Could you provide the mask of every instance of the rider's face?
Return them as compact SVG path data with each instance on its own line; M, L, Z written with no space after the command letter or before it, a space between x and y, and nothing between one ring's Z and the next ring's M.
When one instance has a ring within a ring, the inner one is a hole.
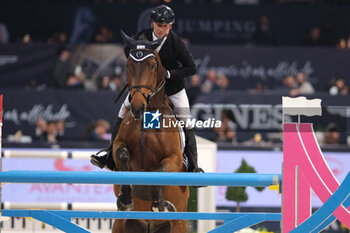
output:
M156 38L161 38L167 35L170 31L172 27L172 24L164 24L153 22L152 23L153 30L155 34L158 37Z

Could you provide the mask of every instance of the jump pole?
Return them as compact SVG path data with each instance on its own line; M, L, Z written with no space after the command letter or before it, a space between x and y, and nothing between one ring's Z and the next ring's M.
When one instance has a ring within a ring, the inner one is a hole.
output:
M201 173L157 172L95 172L63 171L32 171L29 173L26 171L13 170L11 171L4 171L0 173L0 182L19 183L58 183L81 184L121 184L144 185L186 185L193 186L197 185L202 186L212 185L219 186L241 186L264 187L272 185L278 185L282 179L281 174L270 174L248 173L235 173L231 174L223 173Z

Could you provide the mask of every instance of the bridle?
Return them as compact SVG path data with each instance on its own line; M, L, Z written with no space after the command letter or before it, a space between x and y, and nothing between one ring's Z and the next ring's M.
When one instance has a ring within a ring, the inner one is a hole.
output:
M165 79L161 79L163 80L158 84L156 88L152 90L152 86L144 85L139 85L129 86L128 89L130 94L129 98L130 103L134 95L138 92L140 92L145 99L148 105L153 96L155 95L164 87L165 83ZM131 59L136 62L139 63L151 57L156 57L155 52L149 49L133 49L135 50L130 50L129 59ZM157 76L159 64L156 58L156 64L155 77L154 76L153 82L157 81L156 74ZM147 95L142 91L142 88L147 89L151 92ZM131 90L135 89L135 90L131 95Z
M152 88L152 87L144 85L137 85L129 87L128 89L130 93L132 89L136 89L136 91L131 94L129 96L130 100L129 98L130 103L134 95L138 92L140 92L145 99L148 105L153 96L157 94L163 87L165 84L165 80L163 79L153 91ZM142 87L143 88L150 90L150 92L147 96L142 90Z

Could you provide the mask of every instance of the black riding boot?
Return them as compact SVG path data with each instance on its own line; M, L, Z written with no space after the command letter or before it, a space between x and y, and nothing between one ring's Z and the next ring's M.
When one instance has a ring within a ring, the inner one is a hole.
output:
M184 152L188 159L189 164L188 165L188 171L191 172L204 172L203 169L198 167L197 158L197 148L195 136L193 129L188 129L184 128L185 138L185 148Z
M120 125L123 119L118 117L113 128L112 132L110 145L106 148L101 150L95 154L91 155L91 160L90 160L92 164L101 168L101 169L105 167L108 169L113 171L115 167L115 163L114 162L112 153L113 143L118 133Z

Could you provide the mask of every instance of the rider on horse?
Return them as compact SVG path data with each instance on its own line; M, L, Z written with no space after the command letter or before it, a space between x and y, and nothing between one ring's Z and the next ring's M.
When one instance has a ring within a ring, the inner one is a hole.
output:
M175 15L172 9L164 4L155 8L151 14L151 24L152 28L141 31L134 37L137 39L145 38L150 41L153 41L163 37L165 38L159 47L156 49L159 54L162 63L165 69L167 70L165 87L166 93L174 106L174 114L178 115L180 120L186 121L190 115L190 108L188 98L185 89L185 82L184 78L192 75L196 73L196 68L191 54L183 42L171 29L175 19ZM131 105L127 96L118 114L118 118L114 126L112 133L111 143L109 147L98 152L98 153L91 156L91 163L101 168L105 167L113 171L115 167L112 154L112 148L113 142L118 133L119 127L127 111L127 107ZM188 171L193 172L204 172L197 164L197 149L195 135L192 128L188 127L183 129L185 134L185 146L184 153L188 159ZM124 52L128 58L129 54L130 48L126 47Z

